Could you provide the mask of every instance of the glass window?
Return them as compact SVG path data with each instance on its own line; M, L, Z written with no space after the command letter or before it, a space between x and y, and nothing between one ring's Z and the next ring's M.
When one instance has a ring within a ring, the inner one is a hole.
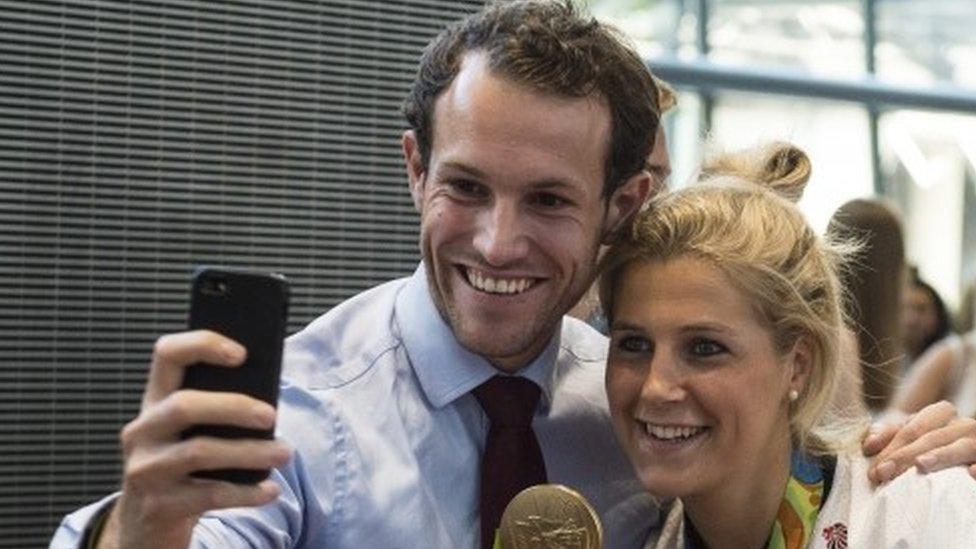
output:
M877 1L878 34L877 59L877 73L883 80L915 85L929 85L937 82L952 83L959 86L976 89L976 34L972 33L976 25L976 5L970 0L928 0L921 2L899 1Z
M613 24L632 40L640 54L645 58L673 55L680 50L690 48L694 51L695 40L694 19L684 6L687 2L679 0L588 0L586 3L591 12L599 19Z
M721 149L734 150L776 140L783 140L796 144L810 156L813 166L812 175L799 205L815 228L820 232L825 229L831 215L843 203L853 198L872 195L873 187L867 113L860 106L806 99L778 98L729 93L718 96L713 115L712 140Z
M965 213L975 207L966 200L972 200L972 175L976 170L976 116L899 110L886 113L879 119L879 141L882 177L889 195L903 213L907 261L917 264L923 278L934 285L951 308L959 305L962 286L967 282L966 275L976 269L976 256L963 245L966 240L963 236L967 228ZM970 222L968 229L971 233L973 228Z
M710 59L719 63L757 68L793 69L830 77L861 77L866 70L862 5L861 0L723 0L710 2L709 30Z

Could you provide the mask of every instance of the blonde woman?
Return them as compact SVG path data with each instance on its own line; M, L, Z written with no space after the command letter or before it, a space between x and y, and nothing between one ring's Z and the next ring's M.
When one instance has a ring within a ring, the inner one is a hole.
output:
M662 536L647 547L773 548L824 547L976 547L976 481L961 467L923 476L913 471L877 488L870 484L857 442L867 419L825 413L837 377L843 316L837 269L843 250L815 235L793 203L801 196L811 169L806 155L790 145L775 145L757 152L721 157L705 168L700 184L656 198L635 225L631 235L613 247L605 259L600 294L610 324L611 344L606 380L614 429L642 483L655 496L680 499L669 515Z

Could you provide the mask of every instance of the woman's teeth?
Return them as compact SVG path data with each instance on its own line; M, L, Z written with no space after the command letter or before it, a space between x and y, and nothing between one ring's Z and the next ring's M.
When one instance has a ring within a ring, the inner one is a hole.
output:
M705 430L705 427L693 427L671 426L658 425L647 423L643 423L645 433L657 439L665 440L686 439L696 435Z

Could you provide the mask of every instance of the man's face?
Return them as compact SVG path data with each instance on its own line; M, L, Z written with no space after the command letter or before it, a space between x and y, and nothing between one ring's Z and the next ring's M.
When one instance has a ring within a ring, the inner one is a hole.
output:
M403 142L412 195L422 217L421 246L433 300L461 344L506 371L514 372L533 359L545 346L563 316L592 282L596 252L601 239L639 206L648 188L646 175L634 176L607 201L601 196L611 125L609 109L600 98L565 98L537 92L492 74L480 54L468 54L451 86L435 102L432 144L428 168L424 170L412 131L405 134Z

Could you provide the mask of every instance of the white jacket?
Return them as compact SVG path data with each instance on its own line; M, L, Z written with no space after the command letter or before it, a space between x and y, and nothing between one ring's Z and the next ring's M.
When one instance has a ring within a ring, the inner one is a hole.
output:
M831 491L818 517L813 536L807 544L807 548L826 549L976 549L976 482L964 468L958 467L930 474L920 474L914 468L886 484L873 488L867 476L868 461L858 453L838 457ZM648 540L645 549L684 549L684 511L677 501L666 519L659 540Z

